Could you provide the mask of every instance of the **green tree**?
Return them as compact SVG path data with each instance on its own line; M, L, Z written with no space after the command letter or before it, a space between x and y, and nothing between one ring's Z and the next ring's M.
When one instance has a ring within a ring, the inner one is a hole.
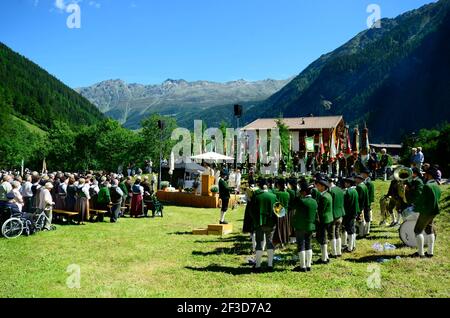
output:
M153 162L156 169L159 169L160 161L160 149L162 149L162 154L163 158L169 159L172 148L175 144L175 142L171 140L171 136L172 132L177 126L175 119L157 114L153 114L141 122L141 126L142 128L139 133L140 138L139 147L143 159L151 159ZM158 121L161 120L165 123L163 130L159 130Z

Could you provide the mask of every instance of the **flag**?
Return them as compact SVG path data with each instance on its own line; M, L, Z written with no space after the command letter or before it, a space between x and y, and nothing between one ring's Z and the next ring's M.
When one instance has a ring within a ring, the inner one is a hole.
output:
M351 138L350 137L349 130L347 127L346 132L347 145L346 154L352 154Z
M325 155L325 150L323 141L322 130L319 137L319 152L321 157L322 157L324 153Z
M336 145L336 130L334 129L332 133L330 149L330 158L336 158L337 154Z
M47 169L46 162L45 158L43 159L42 170L42 174L44 174L45 173Z
M352 147L354 151L358 152L358 154L360 150L359 147L359 131L358 127L355 127L354 132L353 147Z
M173 150L170 155L169 172L170 175L172 175L175 168L175 158Z

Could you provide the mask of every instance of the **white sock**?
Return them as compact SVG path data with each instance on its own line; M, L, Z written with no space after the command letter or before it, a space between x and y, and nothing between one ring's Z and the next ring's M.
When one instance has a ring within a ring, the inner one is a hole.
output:
M424 235L422 234L418 234L420 235L416 235L417 244L418 248L418 252L420 256L424 256Z
M306 266L307 268L311 268L312 260L313 251L311 250L307 250L305 254L306 254Z
M370 234L371 222L367 222L365 228L365 232L366 236L368 234Z
M262 249L264 252L266 245L266 236L264 233L262 244Z
M270 249L267 251L268 255L268 265L269 267L273 267L274 251L273 249Z
M257 250L256 253L256 268L260 268L261 267L262 257L263 251Z
M321 251L322 257L322 261L327 261L328 259L328 257L327 244L323 244L325 245L321 245Z
M343 245L347 245L347 247L349 243L348 242L348 234L345 230L343 233L343 240L342 238Z
M255 233L251 233L250 235L252 243L252 251L255 252L256 248L256 235Z
M435 236L435 234L430 234L432 235L427 235L428 245L428 255L434 255Z
M302 251L298 253L300 262L300 266L301 268L305 268L306 266L305 258L306 254L305 251Z
M336 240L337 244L337 255L340 256L342 255L342 240L343 239L339 238Z
M356 247L356 233L355 233L351 235L351 239L352 243L351 245L352 245L350 250L354 250Z
M337 246L336 246L337 244L336 239L332 239L331 242L331 247L332 253L330 253L334 256L338 255L337 254Z
M221 212L221 215L220 222L224 222L225 218L225 216L226 212Z
M366 222L363 221L359 222L359 234L362 238L364 236L365 228L365 223Z

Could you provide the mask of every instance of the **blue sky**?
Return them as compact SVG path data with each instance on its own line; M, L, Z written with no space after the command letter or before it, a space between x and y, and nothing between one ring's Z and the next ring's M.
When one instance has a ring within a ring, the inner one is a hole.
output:
M2 0L0 4L0 41L38 64L67 84L72 87L86 86L103 80L119 78L131 83L155 84L167 79L206 80L223 82L240 79L255 80L269 78L284 79L297 74L321 55L333 50L367 27L367 6L373 3L379 5L382 17L392 17L434 1L430 0L213 0L87 0L77 1L81 11L81 29L69 29L65 23L70 14L62 10L70 3L77 0Z

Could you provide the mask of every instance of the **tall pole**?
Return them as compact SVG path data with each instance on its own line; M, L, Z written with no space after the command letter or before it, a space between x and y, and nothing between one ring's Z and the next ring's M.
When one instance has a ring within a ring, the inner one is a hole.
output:
M160 150L159 167L159 179L158 190L161 190L161 182L162 166L162 129L160 129Z

